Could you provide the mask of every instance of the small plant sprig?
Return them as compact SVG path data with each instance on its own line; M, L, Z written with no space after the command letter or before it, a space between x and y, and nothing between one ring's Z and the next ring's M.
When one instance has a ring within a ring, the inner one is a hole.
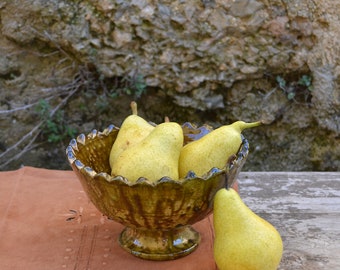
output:
M128 87L126 87L124 92L129 95L133 95L137 98L139 98L146 90L146 83L145 83L143 75L139 74L138 74L133 78L129 78L125 79L128 81Z
M42 127L41 131L42 135L47 137L47 141L51 143L56 143L64 141L66 139L74 137L76 135L77 131L66 123L64 115L66 113L62 110L58 110L53 116L51 113L52 108L47 100L41 99L36 106L35 110L44 121Z
M309 91L313 91L312 80L311 76L307 75L303 75L299 80L297 83L298 85L306 87Z
M302 75L299 79L298 81L287 82L282 76L278 75L277 77L276 75L276 81L280 89L284 90L283 91L286 95L288 100L292 100L297 101L297 97L300 96L300 98L303 98L304 103L308 103L311 95L311 91L313 91L312 81L312 77L308 75Z
M127 94L125 95L133 96L137 99L141 97L143 93L145 93L147 89L147 85L145 82L144 76L141 74L135 74L137 75L130 76L126 76L121 79L120 86L116 86L110 93L110 97L114 98L122 94Z

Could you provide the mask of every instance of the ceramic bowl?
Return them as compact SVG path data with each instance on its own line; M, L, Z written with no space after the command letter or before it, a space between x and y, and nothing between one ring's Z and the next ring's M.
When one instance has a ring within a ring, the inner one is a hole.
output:
M94 130L87 135L81 134L75 139L71 140L66 150L68 161L80 181L83 188L90 200L103 215L124 225L125 229L120 234L119 240L120 246L137 257L152 260L167 260L179 258L189 254L198 247L200 240L200 234L190 226L206 217L212 212L214 194L220 189L226 186L231 186L235 180L245 161L248 154L248 142L243 137L243 142L237 155L229 160L224 169L212 168L204 177L198 177L193 173L189 173L185 179L170 179L165 177L153 183L143 178L132 184L125 178L121 176L113 177L110 174L109 156L111 148L117 136L119 128L111 125L102 132ZM205 127L197 128L187 123L182 126L185 136L185 143L199 138L212 129Z

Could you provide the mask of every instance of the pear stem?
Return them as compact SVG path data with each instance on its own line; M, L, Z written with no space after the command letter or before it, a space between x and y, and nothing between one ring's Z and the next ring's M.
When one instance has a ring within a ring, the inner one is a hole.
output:
M135 101L133 101L130 103L130 107L132 111L133 116L134 115L138 115L137 104Z
M244 126L245 129L250 128L256 127L262 125L263 124L262 121L258 121L256 122L246 123Z
M248 123L243 121L238 121L234 123L234 124L238 125L238 129L242 132L245 129L256 127L261 125L265 123L261 120L262 121L252 122Z
M168 116L166 116L165 115L164 122L170 122L170 120Z

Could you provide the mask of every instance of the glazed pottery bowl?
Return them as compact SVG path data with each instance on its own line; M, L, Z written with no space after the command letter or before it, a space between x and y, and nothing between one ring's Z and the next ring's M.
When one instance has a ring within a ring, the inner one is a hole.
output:
M121 176L113 177L110 174L109 156L111 148L120 129L112 125L101 132L94 130L87 135L81 134L75 139L71 140L66 152L69 163L80 181L83 188L90 200L102 214L124 225L125 228L120 235L119 242L122 248L138 257L151 260L167 260L179 258L189 254L196 249L200 241L200 234L190 226L204 218L211 213L213 205L213 199L216 192L223 187L232 185L243 165L248 154L248 142L243 137L243 142L237 155L229 160L224 169L212 168L204 177L198 177L193 173L189 173L185 179L171 179L164 177L155 182L150 182L144 178L140 178L137 182L132 184L125 178ZM205 127L197 128L187 123L182 126L185 137L185 143L197 139L211 130Z

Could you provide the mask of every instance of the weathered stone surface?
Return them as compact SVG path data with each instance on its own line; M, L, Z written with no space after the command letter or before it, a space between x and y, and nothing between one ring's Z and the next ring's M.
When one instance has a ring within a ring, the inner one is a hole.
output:
M1 148L8 149L17 138L10 135L16 128L13 123L23 126L22 130L30 130L39 120L34 111L19 111L9 114L4 112L23 105L34 103L40 98L48 98L63 97L67 92L58 93L59 88L71 91L73 85L65 87L79 72L79 66L90 66L99 73L98 84L108 78L142 75L146 85L155 90L139 100L146 115L156 122L166 113L179 121L191 120L199 123L208 122L213 125L218 125L238 119L250 121L265 117L271 125L246 133L254 147L245 169L262 170L336 170L340 168L339 156L340 112L340 36L339 1L232 0L189 0L185 1L121 0L44 1L40 0L20 0L16 1L3 1L0 5L1 30L0 41L0 81L1 93L0 100ZM119 120L128 114L128 106L119 99L109 101L111 108L101 113L101 119L96 122L90 121L90 113L66 107L69 113L77 120L72 124L82 131L82 126L97 128L111 122L113 112ZM70 100L75 104L90 104L79 92ZM312 78L312 90L301 78ZM0 154L0 162L7 157ZM89 87L86 81L81 84Z

